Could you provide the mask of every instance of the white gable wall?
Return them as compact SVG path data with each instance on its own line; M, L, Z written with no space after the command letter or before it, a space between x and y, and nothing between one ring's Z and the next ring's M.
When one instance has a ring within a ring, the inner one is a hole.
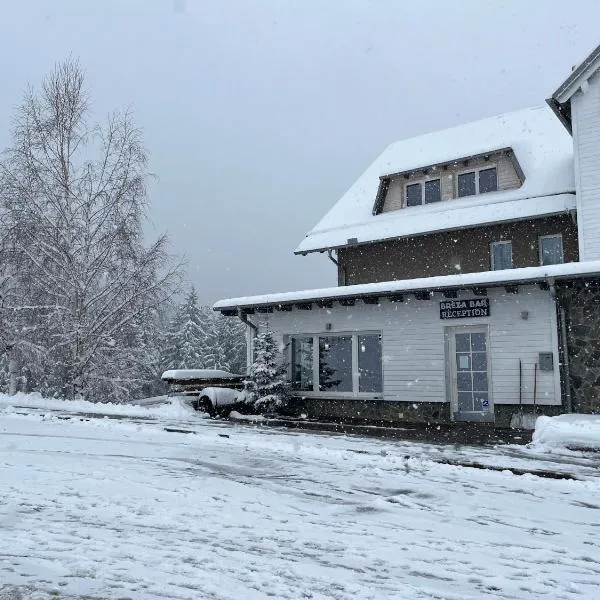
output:
M600 75L596 74L589 80L584 92L579 90L571 99L577 207L580 261L586 261L600 259Z
M537 389L537 404L561 405L558 366L558 343L556 337L556 317L554 303L548 291L543 291L535 286L519 287L519 294L507 294L503 288L488 289L491 316L487 318L441 320L439 311L440 293L430 300L419 300L407 295L404 303L393 303L384 298L379 305L366 305L359 301L353 307L343 307L336 304L330 309L313 307L310 311L294 309L290 312L277 312L252 315L253 321L261 326L268 325L277 335L282 345L286 335L370 331L382 331L383 342L384 400L416 402L447 402L445 348L445 327L489 325L492 401L496 404L519 404L519 358L523 368L523 403L532 405L534 392L534 370L540 352L554 352L554 372L538 372ZM460 292L459 297L466 298L474 297L471 291ZM520 318L523 311L528 311L528 320ZM327 332L326 323L331 324L331 330Z

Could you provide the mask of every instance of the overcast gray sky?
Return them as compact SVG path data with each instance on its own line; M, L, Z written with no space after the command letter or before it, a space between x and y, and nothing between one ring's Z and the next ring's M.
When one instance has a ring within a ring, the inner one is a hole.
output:
M578 62L599 42L600 3L596 0L575 0L569 4L553 0L420 0L71 0L3 0L0 27L2 98L0 106L0 146L7 146L10 115L28 82L36 84L54 63L70 55L78 57L87 71L94 109L100 117L115 107L132 106L151 153L151 168L160 178L151 191L153 227L170 232L174 250L189 257L189 279L197 285L201 300L208 303L223 297L336 285L335 269L325 256L295 257L292 250L385 146L394 140L541 103Z

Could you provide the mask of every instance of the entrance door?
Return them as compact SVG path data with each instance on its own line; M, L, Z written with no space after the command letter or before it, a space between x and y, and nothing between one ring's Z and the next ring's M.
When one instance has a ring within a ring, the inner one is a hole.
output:
M474 327L472 328L456 328L451 330L448 358L452 377L452 405L455 420L466 421L488 421L493 420L493 411L489 387L489 352L487 327Z

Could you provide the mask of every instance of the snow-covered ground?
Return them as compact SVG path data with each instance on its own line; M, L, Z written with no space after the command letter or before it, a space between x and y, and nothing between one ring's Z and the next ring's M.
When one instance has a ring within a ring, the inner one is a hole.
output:
M462 448L278 430L198 419L192 414L179 418L135 415L120 420L74 417L41 408L19 409L0 403L0 596L42 600L50 598L371 599L467 599L598 598L600 586L600 481L597 454L545 452L524 448ZM560 480L441 464L439 460L468 460L493 465L567 472L578 479ZM168 433L163 427L176 424L194 434Z

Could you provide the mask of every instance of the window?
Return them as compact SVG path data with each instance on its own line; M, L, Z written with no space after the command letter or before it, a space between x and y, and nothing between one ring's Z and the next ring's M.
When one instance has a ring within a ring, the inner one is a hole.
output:
M424 187L424 200L425 204L437 202L441 201L441 190L440 179L433 179L425 182Z
M495 167L491 168L483 169L479 171L479 194L490 192L497 191L497 171Z
M300 337L298 338L292 338L291 343L292 352L291 373L291 383L294 390L308 391L313 389L313 371L312 367L313 361L313 337Z
M328 336L324 337L319 337L319 391L346 392L351 392L353 388L352 373L352 336Z
M406 185L406 197L405 206L408 207L437 202L441 201L441 183L439 178L420 182L412 183Z
M459 174L457 182L457 193L458 197L463 197L497 191L498 187L497 182L497 171L496 167L490 167L488 168L475 170Z
M361 332L352 334L328 334L304 336L293 336L290 341L291 354L290 365L292 389L299 391L318 392L325 394L339 393L355 396L361 394L366 395L381 394L383 387L382 360L382 338L380 333Z
M458 197L470 196L471 195L476 195L475 172L471 172L467 173L463 173L458 175Z
M359 392L380 392L382 389L382 344L381 335L377 334L358 335L358 360Z
M422 203L422 183L417 183L415 184L411 184L406 186L406 206L409 207L423 204Z
M491 243L491 266L492 270L500 270L513 268L512 259L512 241L500 241Z
M562 236L560 233L555 235L541 236L539 239L540 265L546 265L559 264L564 262L564 258Z

